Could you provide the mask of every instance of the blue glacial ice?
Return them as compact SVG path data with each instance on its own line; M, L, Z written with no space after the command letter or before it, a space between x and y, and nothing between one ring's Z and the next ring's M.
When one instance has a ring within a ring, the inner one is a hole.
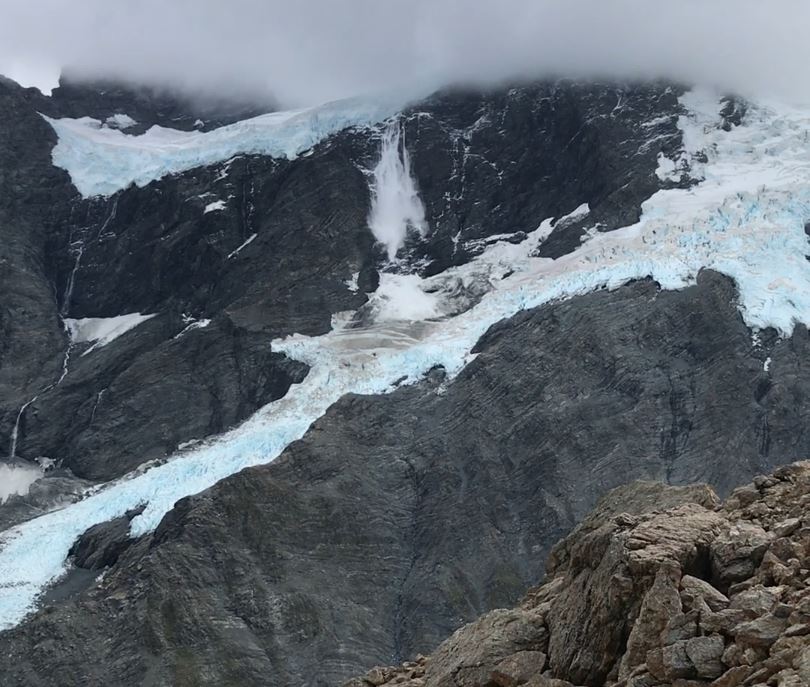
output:
M688 113L680 120L686 146L680 155L703 180L691 189L661 190L645 202L640 222L607 234L592 232L577 250L556 260L533 257L533 250L554 227L547 219L520 244L494 241L472 262L426 279L386 273L369 306L375 321L362 329L345 327L350 314L335 317L333 331L319 337L294 336L272 342L274 349L312 365L310 375L283 398L264 407L241 426L216 439L88 493L83 500L0 534L0 628L13 626L35 607L38 594L65 571L67 553L75 538L92 525L119 516L140 503L148 506L131 524L134 535L150 532L178 499L197 492L246 467L270 462L295 440L340 397L349 392L365 394L390 392L395 381L416 382L434 365L444 365L451 380L474 356L469 352L489 326L524 309L650 276L667 289L679 289L693 283L700 269L710 268L731 276L738 284L740 312L752 330L771 326L787 337L798 322L810 323L810 265L804 225L810 217L810 112L773 104L751 104L743 125L725 133L719 126L719 99L693 91L681 99ZM459 284L474 285L481 297L469 302L458 301ZM121 156L128 175L141 178L128 153ZM403 320L399 300L417 303ZM661 175L671 173L672 165L662 160ZM107 151L107 166L116 159ZM580 218L588 208L577 209Z
M131 136L89 117L56 119L45 117L57 133L58 141L52 152L52 164L67 171L74 185L84 197L112 194L133 184L143 186L164 176L222 162L241 154L256 154L292 159L339 131L353 127L362 128L376 125L399 112L409 99L405 96L389 95L372 100L360 98L342 100L311 108L271 113L242 121L207 132L193 131L189 132L154 126L140 136Z

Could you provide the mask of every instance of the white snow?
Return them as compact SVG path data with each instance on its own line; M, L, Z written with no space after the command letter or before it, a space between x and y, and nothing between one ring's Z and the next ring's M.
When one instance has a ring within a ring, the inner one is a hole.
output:
M202 319L198 320L188 316L184 316L182 320L186 323L186 327L173 337L176 340L188 332L197 329L207 328L211 324L211 319Z
M206 205L203 214L209 214L207 213L223 210L226 208L226 200L217 200Z
M45 474L42 468L35 466L0 463L0 503L4 503L10 496L16 494L23 495L27 494L32 484Z
M400 321L416 321L433 319L443 314L439 295L427 293L423 288L424 281L416 275L407 275L387 273L381 273L380 278L380 285L372 297L372 303L378 306L374 309L375 321L379 322Z
M154 314L141 315L139 312L107 318L89 318L75 319L65 318L64 323L65 327L69 334L72 343L93 343L94 345L87 349L82 355L86 355L98 348L106 345L143 322L152 318Z
M0 535L0 628L14 626L33 608L42 589L65 571L65 558L74 539L86 529L145 502L146 510L131 523L134 535L151 531L179 498L200 491L247 466L270 462L291 442L303 436L312 422L345 393L373 394L391 391L397 381L416 382L434 365L444 365L451 380L474 356L469 352L489 326L524 309L650 276L667 289L678 289L693 283L700 268L711 268L733 277L739 286L739 308L746 322L754 329L773 326L783 335L790 334L796 322L810 323L810 265L804 223L810 216L810 112L769 104L752 104L743 125L725 133L718 125L719 100L694 92L682 98L690 113L681 126L690 131L684 155L705 181L691 188L659 191L644 204L640 222L616 231L591 235L577 250L558 259L532 257L537 246L554 227L547 219L520 244L498 243L487 246L473 262L427 279L384 274L381 287L367 307L378 318L361 327L350 326L351 317L334 318L335 329L322 337L293 336L272 343L274 349L312 366L309 375L283 398L264 407L240 427L216 439L188 449L168 461L99 488L79 502L20 525ZM704 164L692 158L702 148L709 160Z
M556 223L572 222L580 220L590 214L590 208L588 203L583 203L570 213L558 219Z
M118 113L120 114L115 114L109 117L105 120L105 125L110 128L115 129L125 129L136 125L138 122L128 115Z
M239 246L227 256L227 259L231 259L237 255L247 246L255 240L257 236L257 233L253 233Z
M403 139L401 127L397 120L387 126L383 134L379 161L373 170L372 195L372 205L368 221L370 229L377 240L386 246L389 261L394 261L398 250L404 244L409 228L424 236L427 230L424 207L419 196L410 168L410 158Z
M156 126L139 136L131 136L117 130L102 126L100 121L88 117L54 119L45 117L57 133L58 141L52 152L53 164L67 171L74 185L83 196L110 195L133 184L143 186L164 176L228 160L240 154L259 154L277 157L293 158L340 130L351 127L368 127L383 121L399 111L408 100L403 96L389 96L372 101L358 98L343 100L307 109L270 113L207 132L178 130Z
M354 293L358 292L359 288L359 279L360 273L356 272L351 275L350 279L346 280L344 283L350 291Z

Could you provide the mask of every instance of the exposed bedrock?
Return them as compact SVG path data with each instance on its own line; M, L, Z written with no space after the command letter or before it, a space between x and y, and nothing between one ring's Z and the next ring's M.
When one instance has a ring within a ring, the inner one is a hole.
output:
M394 663L432 650L457 628L485 611L514 603L528 586L540 582L551 549L609 489L641 477L678 485L706 481L723 494L752 477L809 453L804 423L808 411L807 330L798 326L791 339L755 344L736 307L734 285L726 278L704 271L695 286L668 293L647 280L528 311L492 328L478 345L479 356L451 383L435 370L424 382L378 397L345 397L271 465L245 470L199 495L181 500L153 534L130 545L98 584L80 595L40 611L17 628L0 635L0 650L9 660L8 685L30 685L48 674L60 684L128 685L150 679L157 683L263 685L270 674L279 685L333 685L376 664ZM657 492L627 492L624 509L659 499ZM723 569L735 570L731 556Z

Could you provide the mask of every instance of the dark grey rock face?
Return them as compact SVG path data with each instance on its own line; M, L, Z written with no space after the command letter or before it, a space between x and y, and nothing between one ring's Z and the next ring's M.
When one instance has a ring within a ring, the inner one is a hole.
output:
M465 243L497 233L534 231L543 219L566 215L585 202L592 208L587 224L608 231L638 221L641 203L661 186L655 172L659 153L671 154L680 147L678 89L666 85L598 86L563 83L522 85L485 94L461 91L440 93L415 107L408 117L405 134L432 231L426 246L414 249L417 256L430 261L426 272L439 272L450 264L462 264L470 258ZM579 247L584 225L575 223L558 229L540 248L541 256L558 257Z
M389 663L432 648L458 626L490 608L509 604L540 576L550 549L608 489L641 477L679 485L704 480L723 492L754 475L807 454L810 442L803 420L808 411L807 329L781 342L768 333L755 345L736 308L734 287L727 279L708 273L682 292L662 292L646 281L526 312L491 328L478 345L479 356L452 382L436 369L421 383L382 397L344 397L273 464L236 474L205 493L180 501L154 533L132 543L126 518L92 528L74 546L72 574L44 598L45 608L0 638L5 685L262 685L330 685L377 663ZM383 257L367 226L370 169L378 153L378 132L345 130L294 161L245 156L121 191L110 198L80 199L66 174L50 165L54 134L37 112L60 116L130 114L141 122L195 126L188 105L122 88L67 84L50 99L0 80L0 450L8 454L17 425L17 458L51 457L59 467L27 497L13 499L0 514L4 526L31 516L61 493L78 499L75 475L95 482L119 477L147 460L160 460L184 442L223 432L303 379L308 368L271 350L272 338L294 333L326 333L335 312L361 309L376 284ZM658 188L657 156L679 148L677 90L665 85L616 87L557 83L525 85L488 93L440 93L403 114L402 127L431 229L425 238L411 237L400 255L411 269L430 274L471 259L487 236L532 231L544 218L564 216L586 201L601 231L636 221L643 201ZM107 317L137 312L156 316L98 350L69 345L61 318ZM543 256L559 256L579 246L583 224L562 222L539 249ZM729 128L738 123L745 105L731 100L724 114ZM221 112L205 125L225 124L240 113ZM357 272L361 289L346 285ZM224 209L204 212L216 200Z
M58 116L129 114L142 123L184 126L199 114L197 105L116 84L86 85L68 81L49 98L2 81L0 171L4 176L4 240L0 297L0 451L9 454L16 424L18 458L31 460L44 455L83 478L107 481L146 461L161 458L184 442L221 432L286 391L303 371L268 350L271 339L295 332L314 335L328 332L333 313L361 308L375 285L383 254L367 227L370 199L368 174L378 154L379 134L367 131L343 131L294 161L245 156L122 191L109 198L79 199L66 174L49 164L55 136L37 112ZM403 252L413 269L432 272L470 260L485 236L533 230L542 219L566 214L585 201L591 204L593 220L606 230L637 218L641 202L658 187L656 155L679 147L677 91L668 86L582 86L560 83L523 85L488 93L446 92L415 106L403 116L404 133L431 229L425 240L412 239ZM70 350L59 318L108 317L135 312L159 315L91 355ZM557 228L540 252L557 255L578 246L583 226L574 223ZM183 316L212 319L214 324L179 337ZM233 106L209 120L213 126L248 113ZM346 283L358 272L360 289L353 292ZM204 212L215 201L224 201L223 210Z
M740 482L809 451L805 430L808 334L799 327L791 339L756 348L736 308L734 287L727 278L704 272L695 287L667 293L646 281L526 312L491 329L478 345L479 355L454 381L443 385L439 371L418 385L377 397L347 397L337 404L273 464L244 471L200 495L180 501L155 532L129 547L98 585L81 596L39 613L16 629L0 635L0 651L9 658L9 685L31 685L58 667L56 684L126 685L151 680L156 684L266 684L268 674L283 685L330 685L369 668L431 650L454 629L486 609L508 605L540 578L550 548L611 488L642 476L680 485L703 480L726 492ZM768 373L762 367L766 357L773 359Z
M55 394L46 394L28 409L20 429L25 435L19 449L35 456L58 456L62 466L87 479L103 480L125 473L146 461L163 458L185 442L224 431L252 414L257 408L285 395L291 384L301 382L309 368L271 351L265 337L236 326L224 317L203 328L185 331L179 316L163 315L141 324L112 351L104 347L84 357L77 350L71 370Z

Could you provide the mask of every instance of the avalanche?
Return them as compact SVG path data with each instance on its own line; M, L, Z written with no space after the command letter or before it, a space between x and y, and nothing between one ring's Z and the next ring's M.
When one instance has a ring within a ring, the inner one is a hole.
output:
M309 376L280 400L266 406L236 430L176 456L168 462L96 489L80 502L14 528L0 537L0 627L11 627L32 610L42 589L65 571L67 553L74 539L91 525L119 516L139 503L147 507L131 524L134 536L151 531L178 498L201 491L244 467L271 461L345 393L369 394L390 392L398 379L413 384L435 365L443 365L452 379L472 358L471 349L489 326L521 310L602 288L615 288L630 280L651 276L666 289L678 289L692 283L701 268L712 268L733 277L739 286L739 308L753 330L769 326L788 336L797 322L810 322L810 265L804 225L810 217L810 113L775 105L751 105L743 125L727 132L720 127L718 98L692 92L682 99L688 114L681 119L686 147L676 165L662 159L660 174L666 175L685 162L703 181L691 188L659 191L645 203L639 223L607 234L593 231L577 250L556 260L533 257L534 249L555 225L547 219L523 243L493 242L472 262L427 279L386 277L367 307L372 323L360 328L348 328L349 314L335 317L333 331L321 337L292 336L272 343L274 348L312 366ZM418 296L407 321L397 317L394 302ZM469 300L459 299L459 284L474 288L477 297ZM122 166L132 165L132 157L124 153ZM139 174L131 166L126 174Z

